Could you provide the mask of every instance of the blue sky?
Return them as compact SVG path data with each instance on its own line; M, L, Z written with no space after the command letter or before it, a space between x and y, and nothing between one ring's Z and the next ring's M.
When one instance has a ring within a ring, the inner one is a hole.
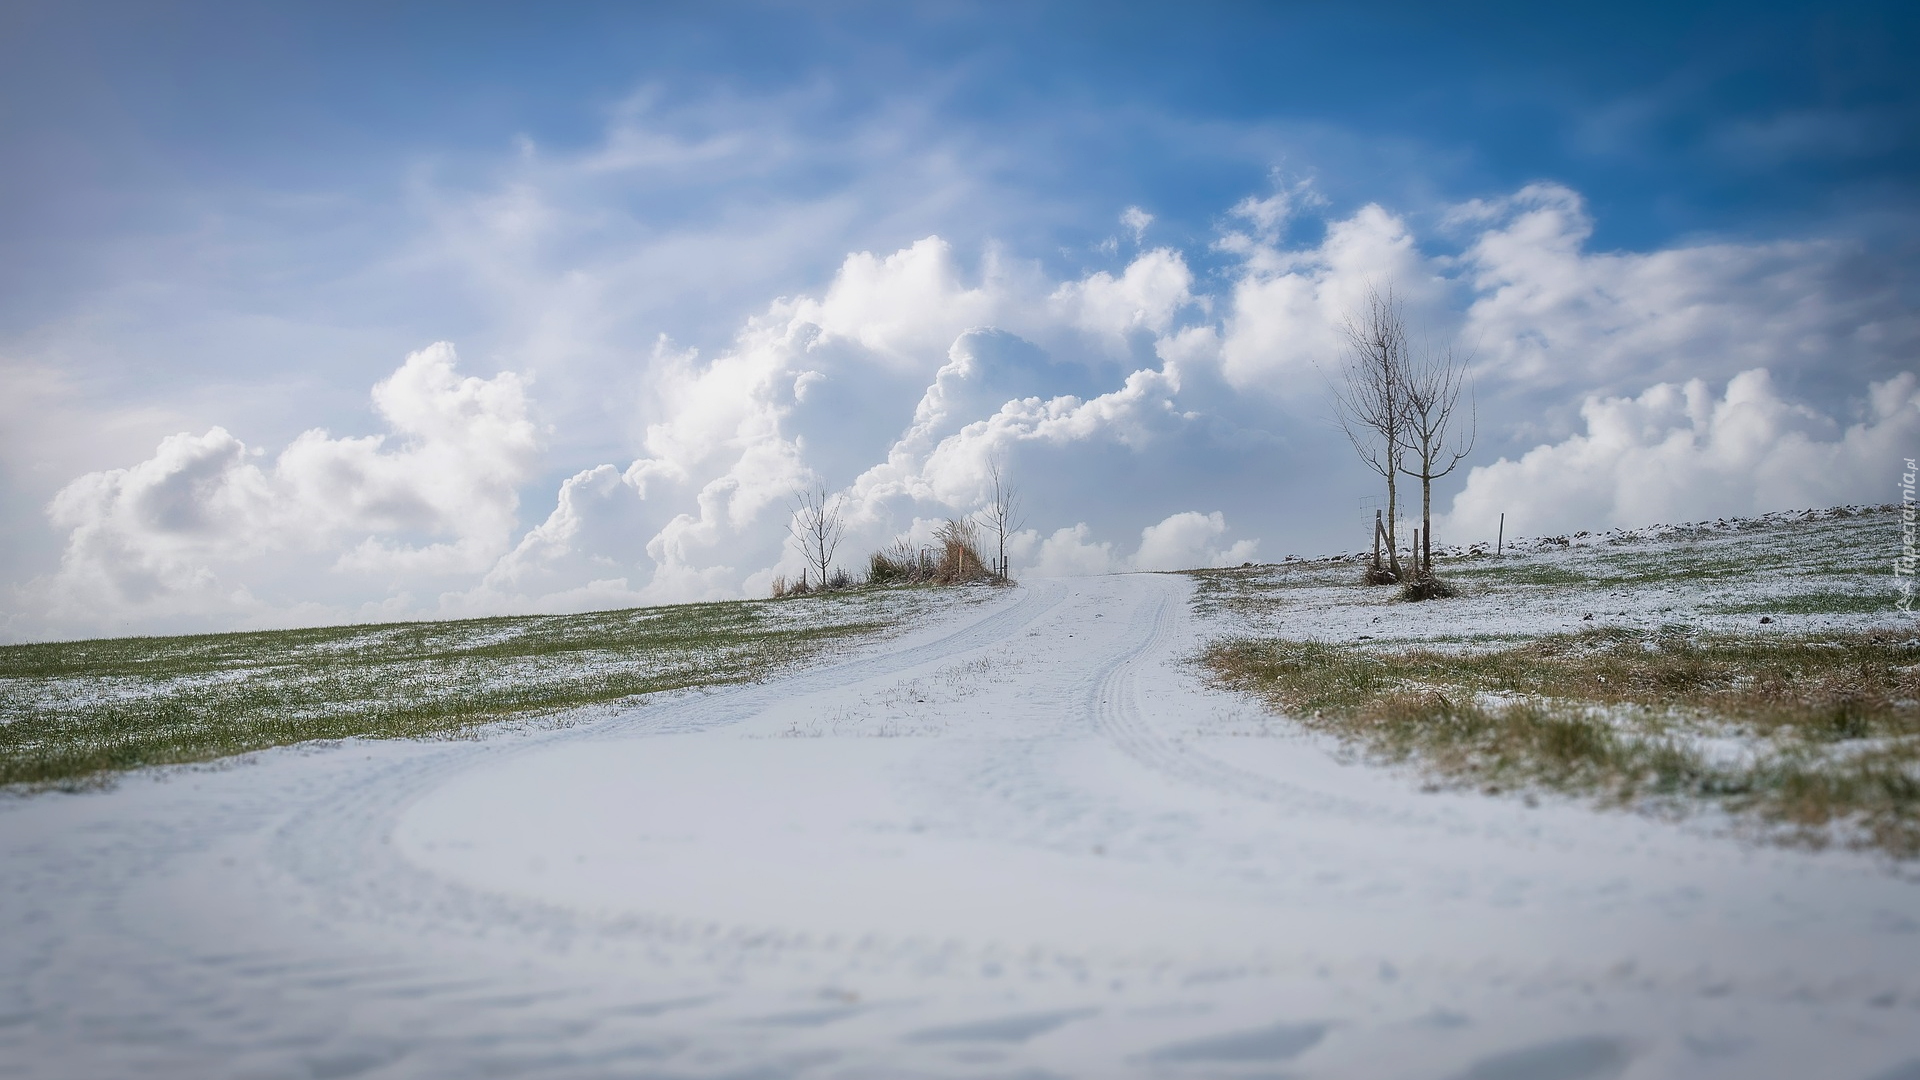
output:
M1421 330L1475 353L1482 441L1442 494L1452 535L1468 541L1496 505L1540 531L1878 497L1881 459L1920 451L1910 402L1920 234L1916 15L1906 5L1618 5L1574 14L1534 5L807 5L25 4L0 11L0 371L14 387L0 458L7 633L14 637L581 606L750 593L782 565L780 488L817 479L860 505L864 544L970 508L970 479L990 457L1016 467L1037 500L1025 560L1061 573L1340 548L1368 480L1325 420L1326 331L1368 280L1404 287ZM965 399L971 411L916 430L931 405ZM1074 396L1048 416L1005 406ZM1676 479L1655 491L1632 480L1650 469Z

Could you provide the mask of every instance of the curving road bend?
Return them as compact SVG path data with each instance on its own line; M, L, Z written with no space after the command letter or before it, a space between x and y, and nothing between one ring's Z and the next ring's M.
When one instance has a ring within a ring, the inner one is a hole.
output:
M1701 821L1682 825L1574 805L1423 791L1416 776L1344 762L1330 747L1199 683L1185 662L1208 631L1189 614L1185 578L1138 575L1034 583L827 666L755 686L676 696L562 729L503 731L472 741L343 744L261 754L228 768L138 775L105 792L0 799L0 1076L363 1077L1183 1077L1326 1076L1434 1078L1759 1077L1920 1078L1920 883L1864 857L1745 847Z

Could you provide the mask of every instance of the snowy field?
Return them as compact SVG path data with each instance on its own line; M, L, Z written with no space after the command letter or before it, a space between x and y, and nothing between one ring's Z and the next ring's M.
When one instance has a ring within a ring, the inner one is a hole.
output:
M1583 804L1424 790L1410 770L1373 768L1205 683L1190 660L1214 636L1250 632L1471 642L1619 620L1861 628L1907 624L1862 600L1878 582L1859 521L1822 519L1796 525L1798 572L1715 579L1716 551L1766 529L1546 544L1475 579L1461 601L1410 608L1340 583L1352 565L1249 570L1240 584L1163 574L1036 582L937 604L910 629L764 683L661 696L568 725L513 725L476 740L343 741L264 752L218 766L133 773L108 790L0 798L0 1075L42 1077L1359 1077L1494 1080L1733 1077L1920 1078L1920 867L1844 850L1816 852L1736 841L1707 814L1674 821ZM1287 580L1301 586L1285 607L1260 599ZM1641 558L1673 571L1611 574Z
M1354 589L1366 552L1201 574L1200 609L1220 619L1223 631L1333 641L1472 645L1526 640L1544 634L1614 626L1645 630L1674 629L1694 632L1787 634L1910 627L1915 622L1897 612L1893 562L1901 543L1899 515L1889 507L1832 509L1564 536L1515 539L1496 560L1489 544L1435 551L1442 575L1462 587L1462 596L1441 604L1400 604L1391 588Z

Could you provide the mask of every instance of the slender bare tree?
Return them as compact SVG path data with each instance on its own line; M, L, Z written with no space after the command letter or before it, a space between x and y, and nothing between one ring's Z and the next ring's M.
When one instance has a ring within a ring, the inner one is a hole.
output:
M1477 412L1471 390L1466 359L1457 359L1451 347L1438 350L1424 348L1419 357L1408 364L1405 391L1405 420L1398 436L1404 453L1400 471L1421 481L1422 528L1419 538L1422 550L1416 554L1416 578L1426 585L1432 582L1431 552L1432 548L1431 497L1432 481L1450 474L1471 451L1477 437ZM1464 390L1466 394L1466 429L1463 435L1455 423Z
M829 496L823 484L817 484L813 487L795 492L795 503L788 527L790 536L798 545L809 567L815 574L819 586L825 587L829 581L829 571L834 554L845 530L844 501L840 495Z
M1391 581L1402 580L1396 537L1397 485L1408 415L1407 340L1402 306L1390 284L1384 294L1369 285L1364 312L1349 312L1341 328L1346 353L1340 380L1332 385L1336 417L1363 463L1386 480L1387 492L1385 525Z
M1024 527L1025 521L1018 489L1004 478L1001 463L995 461L990 464L991 502L976 515L980 525L995 540L997 551L996 576L1002 581L1009 580L1007 547L1010 536Z

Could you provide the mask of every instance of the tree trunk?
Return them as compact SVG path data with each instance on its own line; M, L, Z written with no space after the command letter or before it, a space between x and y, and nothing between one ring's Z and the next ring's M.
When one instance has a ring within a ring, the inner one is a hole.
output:
M1397 541L1395 529L1397 513L1397 486L1395 473L1390 472L1387 478L1388 496L1388 504L1386 513L1387 523L1387 543L1389 558L1389 567L1396 581L1402 580L1401 565L1398 556Z
M1422 513L1423 527L1422 532L1424 577L1431 577L1431 478L1422 477Z

